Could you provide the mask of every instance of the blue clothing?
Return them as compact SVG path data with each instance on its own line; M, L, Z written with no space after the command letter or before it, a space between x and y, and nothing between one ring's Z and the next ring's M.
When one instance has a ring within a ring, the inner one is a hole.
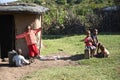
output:
M13 58L13 62L15 62L16 66L20 67L21 66L26 65L24 64L29 64L29 60L28 62L22 55L15 55Z

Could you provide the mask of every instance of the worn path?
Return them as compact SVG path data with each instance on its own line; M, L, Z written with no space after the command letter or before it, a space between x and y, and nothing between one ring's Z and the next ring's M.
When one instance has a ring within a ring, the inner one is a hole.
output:
M70 57L69 55L63 54L59 54L59 56L66 56L60 60L48 60L44 61L36 59L35 60L32 64L22 67L10 67L8 63L9 62L1 62L0 60L0 80L17 80L26 75L27 74L28 74L39 69L40 70L41 69L53 67L60 66L67 66L71 65L75 66L80 64L77 64L77 62L73 60L74 59L76 58L74 57ZM72 59L70 58L74 58Z

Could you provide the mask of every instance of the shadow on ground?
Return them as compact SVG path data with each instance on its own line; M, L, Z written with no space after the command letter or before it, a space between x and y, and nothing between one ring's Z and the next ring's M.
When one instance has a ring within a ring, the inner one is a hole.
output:
M0 63L0 67L10 67L8 63Z
M60 60L67 60L76 61L84 59L84 54L75 54L77 55L72 55L68 57L61 57Z

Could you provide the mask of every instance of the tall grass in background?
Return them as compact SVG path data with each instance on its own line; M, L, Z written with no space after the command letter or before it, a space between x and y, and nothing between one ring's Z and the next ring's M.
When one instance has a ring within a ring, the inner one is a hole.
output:
M21 80L120 80L120 35L109 35L103 34L105 35L98 35L99 41L104 44L106 48L110 51L110 56L107 58L94 58L78 60L77 62L81 65L77 66L68 66L58 67L56 66L52 68L50 68L39 70L31 74L24 76L26 77L21 78ZM60 52L59 49L63 50L66 53L73 55L79 54L83 54L84 52L84 44L83 40L85 36L86 35L82 35L64 36L56 36L50 35L52 36L43 36L43 44L47 47L43 49L41 54L45 55L49 55L54 53L58 53Z

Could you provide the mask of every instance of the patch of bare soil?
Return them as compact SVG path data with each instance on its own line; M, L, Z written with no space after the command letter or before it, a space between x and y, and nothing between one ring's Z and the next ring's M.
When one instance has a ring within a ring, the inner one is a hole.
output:
M60 54L52 55L50 56L54 56L59 55L60 58L57 60L43 60L35 59L35 61L29 65L28 65L21 67L10 67L8 61L6 62L1 62L0 60L0 80L18 80L22 77L30 73L39 69L39 70L41 69L53 67L60 66L66 66L73 65L71 66L76 66L80 65L75 61L82 59L83 59L83 55L78 55L80 54L69 56L71 55L68 55L64 53L58 53Z

